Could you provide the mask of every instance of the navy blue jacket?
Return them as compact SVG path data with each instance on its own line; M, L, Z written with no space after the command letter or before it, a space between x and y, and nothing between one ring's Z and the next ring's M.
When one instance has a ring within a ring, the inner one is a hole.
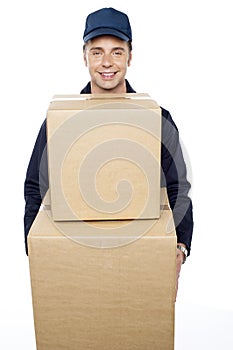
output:
M187 180L186 171L186 166L184 161L180 144L178 130L169 112L162 107L162 135L161 158L161 165L164 176L161 177L161 186L166 186L170 205L172 210L176 227L177 241L186 245L189 255L191 246L193 227L192 202L188 195L190 188L190 184ZM46 146L47 142L46 129L46 121L45 119L38 134L28 167L24 186L25 208L24 223L25 241L26 253L28 253L27 248L27 236L31 226L38 212L44 196L47 191L49 186L48 175L48 167ZM81 92L81 94L91 94L91 85L89 82L86 87ZM135 93L135 92L126 79L127 93Z

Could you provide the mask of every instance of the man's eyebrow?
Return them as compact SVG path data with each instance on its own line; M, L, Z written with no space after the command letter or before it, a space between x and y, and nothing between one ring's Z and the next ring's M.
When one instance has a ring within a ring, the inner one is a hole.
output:
M121 47L115 47L111 49L114 50L120 50L125 51L125 48Z
M103 50L103 48L101 47L93 47L89 49L91 50L89 51L94 50Z

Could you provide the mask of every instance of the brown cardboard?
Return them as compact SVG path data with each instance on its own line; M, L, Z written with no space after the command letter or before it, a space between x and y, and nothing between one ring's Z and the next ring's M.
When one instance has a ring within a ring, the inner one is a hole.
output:
M163 203L160 220L105 221L91 222L95 233L95 227L102 228L98 237L90 234L85 242L85 222L73 222L57 223L52 220L50 210L45 210L40 211L32 227L28 238L30 267L37 350L123 350L127 349L142 350L174 350L174 307L175 285L176 249L176 237L171 212L166 199ZM147 222L151 223L148 231L129 242L117 247L110 247L112 238L117 235L119 225L128 225L128 235L132 236L132 228L138 225L144 229ZM110 242L108 248L98 249L96 241ZM113 234L106 235L106 228L113 228ZM49 209L49 195L45 202L47 209ZM73 229L74 233L68 238L67 233ZM161 198L165 198L163 189Z
M57 95L50 104L47 115L48 157L51 198L53 219L57 221L84 220L152 219L160 217L160 164L161 142L161 109L147 94L103 94L101 95Z

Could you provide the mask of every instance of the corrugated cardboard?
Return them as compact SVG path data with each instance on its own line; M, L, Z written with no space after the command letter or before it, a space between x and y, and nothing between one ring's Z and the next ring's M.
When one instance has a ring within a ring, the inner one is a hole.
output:
M159 203L160 187L161 120L161 109L147 94L103 94L101 95L57 95L50 104L47 115L48 157L52 210L53 219L57 221L84 220L153 219L159 217L160 213Z
M40 211L30 231L28 239L33 304L37 346L37 350L123 350L127 349L142 350L174 350L174 313L176 250L176 237L173 225L172 214L166 201L159 220L106 221L92 222L71 222L59 223L53 222L49 208L49 199L47 196L45 210ZM130 241L118 246L111 247L112 238L117 235L120 225L128 225L128 234ZM134 237L133 229L139 225L143 231L150 222L148 231ZM90 233L85 240L86 224L93 228L93 238ZM97 241L110 242L107 248L98 248ZM96 235L96 227L101 228L100 235ZM110 227L114 232L108 235Z

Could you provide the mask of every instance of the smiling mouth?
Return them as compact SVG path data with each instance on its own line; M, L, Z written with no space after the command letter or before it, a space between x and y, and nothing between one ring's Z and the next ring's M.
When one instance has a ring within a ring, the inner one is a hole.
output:
M113 79L117 72L113 72L109 73L103 72L102 73L100 72L101 77L104 79L109 80Z

